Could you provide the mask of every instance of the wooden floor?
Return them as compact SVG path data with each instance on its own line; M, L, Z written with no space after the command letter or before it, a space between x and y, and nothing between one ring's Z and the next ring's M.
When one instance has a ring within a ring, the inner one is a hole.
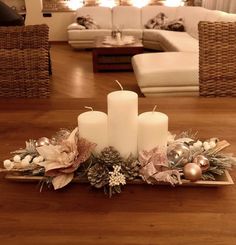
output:
M88 98L95 97L97 98L106 96L110 92L117 90L118 87L114 80L118 80L123 85L124 89L131 90L137 92L141 97L142 95L138 86L133 72L105 72L93 73L92 62L92 52L88 50L73 50L68 44L64 43L63 44L51 44L51 49L52 75L52 98Z

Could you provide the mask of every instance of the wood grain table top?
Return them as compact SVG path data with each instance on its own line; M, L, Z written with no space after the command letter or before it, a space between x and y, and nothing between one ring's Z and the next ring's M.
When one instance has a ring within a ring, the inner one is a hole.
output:
M141 185L126 185L121 194L110 199L104 195L101 190L94 190L87 184L74 183L61 190L56 191L45 189L40 193L38 183L22 183L9 181L0 176L0 244L81 244L90 245L94 244L131 245L147 244L151 245L168 244L220 244L229 245L236 244L236 185L216 188L196 187L177 187ZM84 106L91 106L95 109L106 112L106 98L102 99L84 99L32 100L28 99L14 100L0 100L0 161L9 158L10 152L25 146L24 142L29 139L36 139L42 136L52 136L59 128L75 128L78 114L85 111ZM165 113L169 116L169 130L174 133L182 132L188 129L199 132L199 138L217 137L227 140L231 145L228 151L236 153L236 98L155 98L151 99L143 98L139 99L139 112L150 111L156 104L158 110ZM236 182L236 170L231 172L232 179Z

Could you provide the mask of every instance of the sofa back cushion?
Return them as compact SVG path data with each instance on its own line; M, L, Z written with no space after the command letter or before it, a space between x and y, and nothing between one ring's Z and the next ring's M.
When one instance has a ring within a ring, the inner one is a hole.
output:
M75 19L80 16L85 16L89 15L98 26L102 29L111 29L112 27L112 19L111 15L112 13L110 8L106 7L95 6L92 6L88 7L84 7L78 8L75 15Z
M207 14L205 18L205 21L215 22L216 21L220 21L220 17L223 12L216 10L208 10Z
M112 17L113 27L115 27L123 29L140 29L141 27L141 12L140 8L135 7L131 6L117 6L112 9L112 12L113 10Z
M162 13L164 13L167 17L169 22L170 21L175 20L177 17L177 8L175 7L170 7L154 5L149 5L151 6L146 6L141 9L141 22L142 28L145 28L145 26L148 22L150 19L154 18L157 14Z
M231 14L223 12L221 12L219 19L219 21L228 22L236 22L236 14Z
M197 39L198 39L198 23L205 20L209 10L206 9L202 7L188 7L184 6L186 7L178 7L177 14L178 18L183 18L184 21L185 31L193 37Z

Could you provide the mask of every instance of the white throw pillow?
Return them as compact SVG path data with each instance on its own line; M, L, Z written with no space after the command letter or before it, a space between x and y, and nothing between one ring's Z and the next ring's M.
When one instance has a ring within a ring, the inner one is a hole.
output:
M85 26L80 25L77 23L74 23L70 24L67 28L67 30L85 30L86 29Z

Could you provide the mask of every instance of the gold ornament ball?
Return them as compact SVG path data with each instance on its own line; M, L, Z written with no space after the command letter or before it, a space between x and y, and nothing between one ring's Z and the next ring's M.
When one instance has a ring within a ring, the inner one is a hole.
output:
M35 144L36 147L44 146L45 145L49 145L50 144L50 140L46 137L42 137L38 139Z
M195 157L193 161L195 163L200 166L200 167L202 170L202 172L205 172L209 169L210 165L208 158L206 158L206 157L202 155L199 155Z
M189 180L194 182L195 181L199 180L200 179L202 175L202 171L200 166L195 163L187 163L184 167L184 174L185 178Z

